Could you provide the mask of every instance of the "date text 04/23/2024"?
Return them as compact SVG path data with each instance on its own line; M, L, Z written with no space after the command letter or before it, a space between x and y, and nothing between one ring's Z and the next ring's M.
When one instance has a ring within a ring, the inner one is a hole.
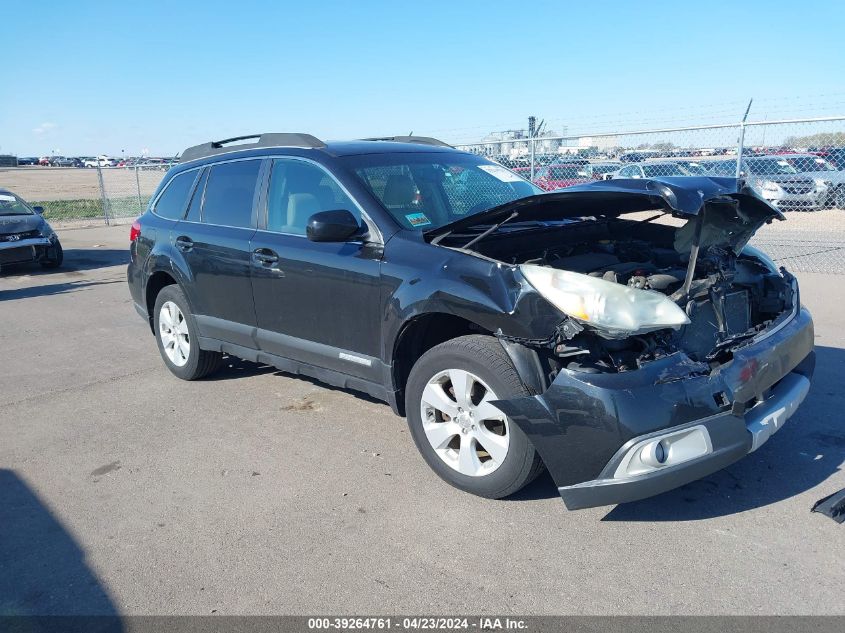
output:
M477 630L482 631L505 630L525 630L528 624L523 620L514 618L486 617L473 618L459 617L405 617L401 618L379 617L317 617L308 619L308 630Z

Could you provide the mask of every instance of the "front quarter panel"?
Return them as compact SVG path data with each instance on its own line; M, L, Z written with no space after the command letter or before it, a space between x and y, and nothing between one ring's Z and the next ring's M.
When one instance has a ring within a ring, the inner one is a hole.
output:
M419 316L434 313L448 314L463 318L489 332L522 339L549 339L564 316L525 282L515 267L444 247L428 244L419 236L403 230L386 244L382 273L385 330L383 338L383 359L389 364L399 334L405 325Z

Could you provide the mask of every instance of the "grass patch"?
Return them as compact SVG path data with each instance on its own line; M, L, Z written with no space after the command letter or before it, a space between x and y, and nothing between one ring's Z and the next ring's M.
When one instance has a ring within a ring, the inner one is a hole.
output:
M71 199L68 200L32 201L31 206L40 206L44 208L44 217L48 220L61 220L99 218L104 218L102 199ZM137 196L108 199L110 217L128 217L141 215L146 207L149 198L141 198L143 207L139 205Z

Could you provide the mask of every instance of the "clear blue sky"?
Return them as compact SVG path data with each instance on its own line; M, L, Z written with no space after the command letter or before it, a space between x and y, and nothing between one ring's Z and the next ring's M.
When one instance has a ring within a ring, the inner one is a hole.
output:
M776 0L688 2L614 2L384 1L180 1L59 2L53 1L4 3L0 152L21 155L119 153L171 154L205 140L258 131L308 131L326 139L404 133L433 134L452 141L476 139L491 131L523 125L529 113L546 119L553 129L568 125L570 130L693 120L736 120L750 96L759 115L838 114L845 110L845 6L840 0L805 3Z

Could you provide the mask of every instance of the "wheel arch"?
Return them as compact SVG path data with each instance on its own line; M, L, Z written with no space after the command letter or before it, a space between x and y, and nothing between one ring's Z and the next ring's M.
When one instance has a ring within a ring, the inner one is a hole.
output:
M169 271L160 269L152 273L147 280L145 288L145 301L149 325L152 331L154 321L153 316L153 312L158 294L160 293L162 289L170 285L179 285L175 275Z
M405 388L413 365L426 351L443 342L469 334L483 334L492 336L493 333L471 320L450 313L434 312L416 316L406 322L402 327L394 342L391 369L392 387L396 395L394 407L399 415L405 416L404 396Z

